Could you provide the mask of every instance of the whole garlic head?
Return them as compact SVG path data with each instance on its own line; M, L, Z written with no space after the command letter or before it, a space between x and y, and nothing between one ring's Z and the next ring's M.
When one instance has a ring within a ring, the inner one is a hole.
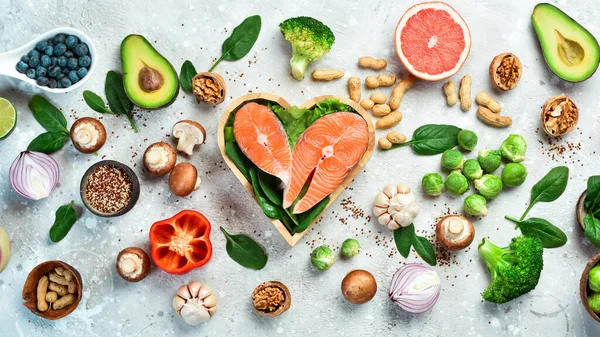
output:
M196 325L202 322L206 322L216 313L217 307L217 298L209 287L196 281L193 281L186 285L183 285L178 289L177 294L173 299L173 307L188 325Z
M374 201L373 213L377 217L379 223L386 226L391 230L395 230L401 227L406 227L410 225L418 214L420 210L415 195L411 191L410 187L402 184L396 185L391 184L385 186L382 192L378 193Z

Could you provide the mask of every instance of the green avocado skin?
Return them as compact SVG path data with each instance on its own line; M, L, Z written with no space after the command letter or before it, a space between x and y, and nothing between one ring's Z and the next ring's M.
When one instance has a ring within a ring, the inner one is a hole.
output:
M560 9L553 5L548 3L540 3L535 6L531 18L532 24L536 33L546 62L549 67L556 75L565 80L571 82L580 82L585 80L592 76L600 64L600 46L594 36L586 29ZM564 61L561 55L560 51L565 49L560 47L566 45L557 43L557 36L560 35L564 37L568 36L572 46L581 51L584 56L578 64L574 65Z

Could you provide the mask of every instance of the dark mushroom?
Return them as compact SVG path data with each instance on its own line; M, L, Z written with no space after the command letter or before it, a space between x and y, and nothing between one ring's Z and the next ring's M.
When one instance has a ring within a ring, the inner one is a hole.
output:
M186 196L190 194L199 187L201 181L198 175L197 170L194 165L186 162L183 162L176 165L171 172L169 178L169 186L171 191L174 195L182 197Z
M172 146L164 142L158 142L149 146L144 153L143 159L144 165L150 174L160 176L164 175L170 172L176 164L177 156L175 151Z
M75 148L82 153L92 153L98 151L105 143L107 135L104 127L102 123L96 119L88 117L84 117L77 120L72 126L70 130L70 137Z
M437 239L441 246L450 250L458 250L463 249L470 245L474 238L475 231L472 223L468 219L463 216L457 215L448 215L441 219L436 226L436 233Z
M136 247L129 247L122 250L118 255L116 265L116 270L123 279L129 282L138 282L145 278L148 274L150 269L150 259L144 250Z

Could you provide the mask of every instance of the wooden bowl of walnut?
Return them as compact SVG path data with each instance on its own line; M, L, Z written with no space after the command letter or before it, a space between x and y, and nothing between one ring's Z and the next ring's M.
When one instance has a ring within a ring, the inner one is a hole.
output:
M62 318L68 315L76 309L81 299L83 291L82 286L83 285L80 273L73 267L61 261L48 261L42 263L34 268L29 274L24 285L23 290L22 297L24 301L23 305L37 315L46 319L55 320Z
M269 281L263 283L256 287L252 294L252 302L255 310L259 315L269 317L275 317L280 315L289 309L291 304L291 295L287 287L283 283L276 281Z
M566 135L574 129L578 122L579 114L579 110L576 104L568 96L553 96L545 102L542 108L541 119L542 128L547 135L554 137L558 137Z

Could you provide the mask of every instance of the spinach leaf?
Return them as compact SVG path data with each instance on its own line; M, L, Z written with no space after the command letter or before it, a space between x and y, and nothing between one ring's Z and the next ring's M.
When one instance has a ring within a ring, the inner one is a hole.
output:
M66 140L70 138L69 134L64 132L47 132L39 135L28 144L27 150L30 151L40 152L48 154L53 153L61 149L64 145Z
M71 201L69 204L61 206L57 210L55 214L55 220L52 226L49 231L49 235L51 240L56 243L62 240L68 233L77 219L77 215L73 207L74 201Z
M534 205L538 202L551 202L559 198L566 188L569 176L569 169L565 166L559 166L551 169L549 173L533 186L531 190L530 203L528 207L520 219L522 221Z
M114 114L125 115L128 119L132 128L137 132L139 131L132 117L132 111L134 107L133 103L129 99L124 89L123 80L121 73L112 70L107 73L105 83L105 93L110 109Z
M247 55L255 43L261 30L261 18L258 14L247 18L233 30L231 36L226 39L222 46L222 55L213 65L209 70L210 73L222 60L235 61L240 59Z
M233 127L229 126L226 126L224 129L224 137L226 142L236 142L235 136L233 132Z
M251 180L249 172L249 167L253 165L242 152L238 145L235 143L231 143L229 142L225 144L225 150L226 154L232 161L238 169L250 183Z
M251 184L253 188L255 198L262 209L264 214L268 217L272 219L281 219L280 209L277 205L273 204L265 195L261 189L259 184L257 171L258 169L254 166L252 166L249 171L251 180Z
M595 214L600 207L600 176L592 176L588 178L587 185L585 203L585 207L589 213Z
M433 266L437 264L436 254L435 249L431 243L427 238L414 235L412 244L415 250L422 259L429 264Z
M277 206L281 206L283 202L283 190L278 188L282 184L280 179L265 172L261 170L258 170L258 180L261 188L268 199Z
M44 97L36 93L31 99L29 103L29 107L38 123L48 131L51 132L68 132L70 131L66 128L67 122L62 112L44 98Z
M298 225L292 232L292 234L298 233L302 232L307 229L314 220L324 211L328 204L330 200L330 196L328 196L322 200L310 209L303 213L296 216L297 218Z
M104 101L100 96L93 92L86 89L83 93L84 100L91 109L97 112L102 113L114 114L112 111L107 108L105 103Z
M591 214L587 214L584 219L584 223L585 227L584 235L588 238L593 245L600 248L600 220L596 218Z
M461 129L453 125L429 124L428 125L424 125L416 129L411 140L403 144L399 144L398 146L402 146L411 145L415 153L422 155L434 155L442 153L447 150L454 148L458 145L457 137Z
M263 268L266 264L268 259L264 249L251 238L245 234L230 235L223 227L219 227L225 236L227 242L226 245L226 250L229 256L236 262L244 267L259 270Z
M401 227L397 229L393 232L394 238L395 243L398 250L403 257L406 258L408 257L415 235L415 231L414 224L410 224L409 226L405 227Z
M193 93L192 82L193 77L197 74L197 72L193 64L187 59L182 65L180 73L180 83L182 90L188 93Z
M543 248L556 248L564 245L567 241L567 236L563 231L545 219L537 218L529 218L523 221L520 221L511 217L505 217L509 220L515 222L523 235L527 237L537 238L541 241Z

